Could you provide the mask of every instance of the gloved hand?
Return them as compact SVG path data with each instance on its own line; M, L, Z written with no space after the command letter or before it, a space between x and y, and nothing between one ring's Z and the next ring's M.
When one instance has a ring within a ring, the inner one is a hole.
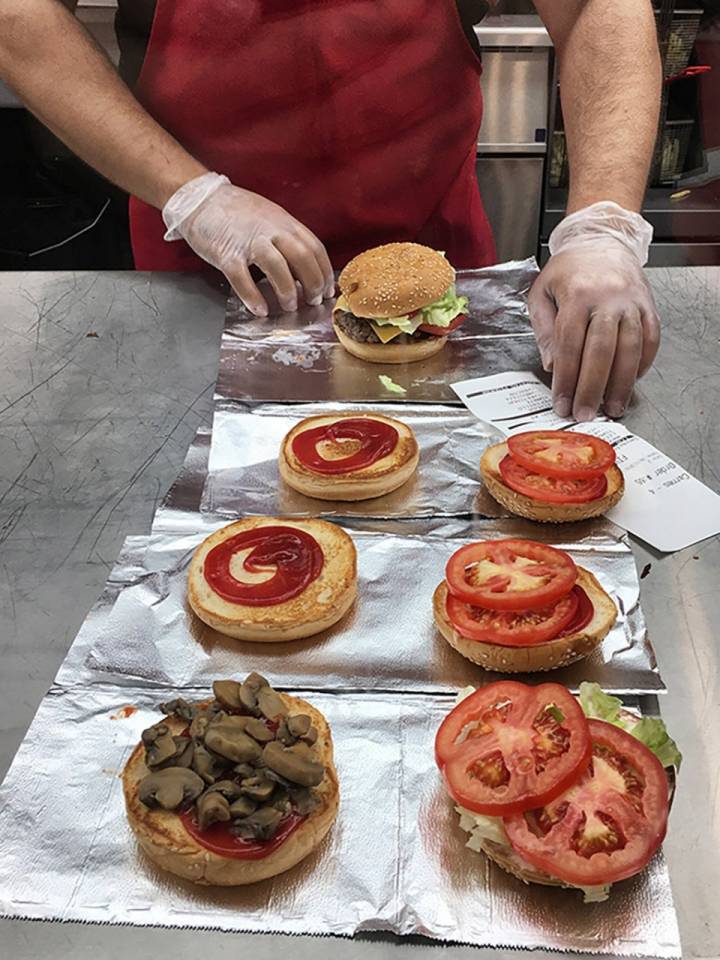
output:
M593 419L602 404L608 417L621 417L629 401L635 381L649 369L659 348L660 324L654 300L643 270L653 229L642 217L610 202L601 202L567 216L552 232L549 243L552 256L536 280L529 295L529 313L545 370L553 372L552 390L555 413L582 421Z
M255 315L267 316L267 304L251 276L249 267L254 264L265 273L284 311L297 310L297 280L307 303L318 306L324 298L334 296L334 280L330 261L323 245L312 232L277 204L255 193L235 186L223 175L208 173L189 181L169 199L161 213L168 229L164 240L184 239L200 257L223 272L246 307Z

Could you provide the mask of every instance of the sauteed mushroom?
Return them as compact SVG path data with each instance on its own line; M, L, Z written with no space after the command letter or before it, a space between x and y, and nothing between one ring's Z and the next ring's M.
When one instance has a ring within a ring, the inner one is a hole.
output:
M236 763L242 763L258 759L261 755L261 749L258 743L246 734L240 725L230 722L234 720L240 720L245 718L228 717L219 722L209 725L205 737L205 744L208 749Z
M166 703L161 704L159 709L169 716L174 715L189 722L192 721L198 708L181 698L176 698Z
M240 785L231 780L226 780L218 781L206 790L205 794L216 792L221 794L231 803L238 799L242 793Z
M246 818L236 821L231 829L234 834L246 839L268 840L273 837L279 826L283 816L281 812L271 807L262 807Z
M267 687L268 683L266 679L260 675L252 672L241 685L239 693L239 698L243 708L252 714L257 715L258 711L257 699L258 691L263 687Z
M146 749L145 760L148 767L155 767L174 756L177 748L173 737L166 723L158 723L143 731L141 737Z
M198 712L191 722L189 730L190 736L197 741L201 741L204 736L208 726L210 719L207 712Z
M197 819L200 830L206 830L212 823L227 821L231 820L230 806L227 800L221 793L217 792L208 791L199 797L196 803Z
M275 738L274 734L262 720L251 717L246 719L245 730L252 738L260 743L264 743L269 742Z
M240 689L240 683L232 680L220 680L213 683L213 692L216 699L224 708L238 710L242 707L239 697Z
M257 699L258 707L263 716L270 720L275 720L280 717L284 716L288 713L288 709L279 694L269 686L265 686L260 689L257 695Z
M140 801L150 808L160 807L167 810L174 810L182 804L194 801L202 792L205 785L203 780L195 773L185 768L170 767L165 769L152 772L140 781L138 788L138 794Z
M231 815L234 819L247 817L256 810L257 804L250 797L242 796L230 805L230 811Z
M275 788L275 784L267 778L255 776L242 781L240 787L242 794L247 796L258 802L263 802L269 799Z
M297 714L286 718L286 723L289 733L296 738L301 738L307 734L311 726L311 721L309 716L301 714Z
M201 776L206 783L210 784L214 783L221 771L222 761L218 758L214 756L200 743L195 745L192 761L192 768L197 774Z
M298 752L293 748L284 748L277 740L265 745L263 752L263 759L269 768L293 783L305 786L314 786L319 784L324 776L324 768L322 764L314 761Z

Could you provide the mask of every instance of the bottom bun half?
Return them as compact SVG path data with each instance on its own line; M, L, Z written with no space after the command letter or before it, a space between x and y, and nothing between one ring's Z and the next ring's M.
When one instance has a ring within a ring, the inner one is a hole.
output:
M433 607L435 623L446 641L463 656L487 670L508 673L543 672L559 668L586 657L600 644L615 622L617 615L617 609L614 602L591 573L583 568L577 567L577 585L583 589L593 604L594 612L592 620L580 631L563 637L528 646L507 646L468 639L459 634L447 616L446 607L448 592L445 580L436 589L433 596Z
M480 463L480 475L488 491L492 497L512 514L540 522L557 523L581 521L602 515L619 502L624 492L624 481L623 474L617 466L613 466L606 472L607 482L607 490L604 496L584 503L555 503L539 501L513 490L505 484L499 470L499 464L509 452L506 442L490 446L484 451Z
M333 323L333 329L338 339L347 352L363 360L383 364L397 364L420 361L430 357L442 350L448 338L434 336L409 343L395 344L391 342L387 344L358 342L354 340L342 331L337 324Z
M329 727L323 715L308 703L300 699L281 694L289 709L289 714L308 714L319 734L316 747L318 758L326 767L326 777L316 789L319 807L303 821L278 849L260 860L247 860L219 855L202 846L186 831L180 818L175 812L149 808L138 799L138 787L141 780L150 772L145 763L143 743L139 743L131 755L122 775L127 817L140 847L158 867L186 880L202 885L236 886L250 884L270 878L291 869L318 847L336 819L339 805L339 790L337 774L333 761L333 746ZM163 720L176 736L186 724L174 716Z

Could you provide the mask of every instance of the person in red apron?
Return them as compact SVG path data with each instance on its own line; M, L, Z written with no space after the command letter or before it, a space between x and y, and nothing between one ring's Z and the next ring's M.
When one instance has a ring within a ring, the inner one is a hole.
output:
M136 94L150 114L210 169L229 178L230 184L207 178L194 189L213 186L220 192L205 199L200 223L189 224L183 232L190 243L168 243L161 211L134 198L130 202L131 239L136 268L143 270L199 270L203 264L191 246L208 260L206 236L226 222L229 205L243 222L245 204L252 209L240 243L215 256L250 309L265 311L247 271L233 271L232 261L257 264L267 274L286 309L296 305L293 275L308 275L312 300L332 287L327 261L310 238L303 248L282 235L286 218L272 206L263 211L261 197L273 202L321 242L333 267L339 269L364 249L393 240L417 241L443 250L455 267L478 267L495 261L492 234L483 210L476 177L476 139L482 116L480 61L465 35L455 0L389 0L371 5L353 0L229 4L223 0L179 0L158 0ZM258 214L270 220L250 244L251 222Z
M479 267L494 261L492 236L481 204L475 172L476 134L482 118L479 57L471 45L473 14L488 6L480 0L118 0L120 22L150 33L133 96L73 19L56 0L4 0L0 6L0 72L30 108L83 159L131 193L131 237L136 267L145 270L196 270L211 265L223 271L250 310L263 315L268 309L250 270L264 271L285 310L295 309L298 295L313 304L333 294L333 272L361 250L388 241L419 241L443 250L456 267ZM567 216L549 238L552 255L531 290L528 308L545 369L552 369L556 413L591 420L602 403L611 417L623 413L636 379L651 363L658 346L658 319L643 268L652 229L639 216L655 134L661 77L651 0L534 0L556 48L571 172Z

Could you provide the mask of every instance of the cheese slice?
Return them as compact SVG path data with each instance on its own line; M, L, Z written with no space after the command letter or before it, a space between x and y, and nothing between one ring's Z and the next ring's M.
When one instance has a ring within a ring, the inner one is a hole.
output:
M401 329L393 325L388 324L381 326L373 321L368 321L376 334L382 343L385 344L403 333Z
M351 312L347 303L345 299L344 295L341 294L336 300L334 308L336 310L341 310L347 312Z

